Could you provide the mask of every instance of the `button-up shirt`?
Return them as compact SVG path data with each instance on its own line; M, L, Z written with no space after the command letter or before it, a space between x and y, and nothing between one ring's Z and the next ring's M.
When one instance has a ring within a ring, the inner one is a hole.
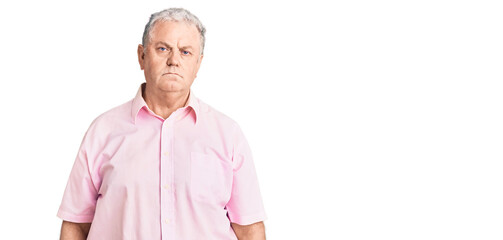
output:
M266 218L255 169L250 149L242 131L235 121L195 97L191 89L186 105L176 110L165 120L149 109L142 96L145 82L140 87L135 98L98 116L91 124L83 139L72 169L57 216L64 220L77 223L92 222L88 239L185 240L218 240L237 239L230 222L246 225L265 220Z

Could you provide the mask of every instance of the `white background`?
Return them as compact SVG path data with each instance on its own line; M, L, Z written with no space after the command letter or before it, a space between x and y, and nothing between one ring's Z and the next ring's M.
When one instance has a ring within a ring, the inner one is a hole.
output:
M265 206L269 219L265 221L268 239L503 239L503 209L502 205L503 83L503 9L497 1L397 1L312 1L299 2L247 1L136 1L30 1L2 2L0 6L0 74L1 88L0 161L0 239L58 239L61 221L56 215L81 140L91 121L101 113L133 98L144 77L137 63L136 49L150 14L171 7L185 7L197 15L207 27L207 43L203 63L192 89L199 98L236 120L245 132L253 151Z

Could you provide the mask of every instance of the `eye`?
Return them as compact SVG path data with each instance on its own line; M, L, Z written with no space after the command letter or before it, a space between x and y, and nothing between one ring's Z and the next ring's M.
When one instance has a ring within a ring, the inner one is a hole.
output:
M191 53L188 51L182 51L182 54L184 55L188 55Z
M162 47L157 48L161 51L166 51L167 49L163 47Z

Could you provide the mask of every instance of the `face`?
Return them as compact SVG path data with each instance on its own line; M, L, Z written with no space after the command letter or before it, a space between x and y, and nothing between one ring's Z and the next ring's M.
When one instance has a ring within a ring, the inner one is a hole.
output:
M185 22L165 21L160 21L155 23L150 34L150 39L146 46L138 45L138 55L140 66L144 73L146 79L147 85L155 88L160 91L167 92L184 92L189 90L197 74L203 57L200 53L200 35L197 29L194 25Z

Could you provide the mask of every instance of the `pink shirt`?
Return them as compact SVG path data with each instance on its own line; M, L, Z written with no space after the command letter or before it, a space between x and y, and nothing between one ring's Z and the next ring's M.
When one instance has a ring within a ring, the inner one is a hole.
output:
M148 108L142 96L143 83L139 89L135 98L98 116L91 124L83 139L71 172L57 216L64 220L78 223L93 222L87 239L103 239L107 240L124 239L153 240L157 239L170 240L218 240L237 239L229 222L246 225L265 220L266 218L250 148L239 126L231 119L195 97L191 90L186 106L176 110L165 120L157 115Z

